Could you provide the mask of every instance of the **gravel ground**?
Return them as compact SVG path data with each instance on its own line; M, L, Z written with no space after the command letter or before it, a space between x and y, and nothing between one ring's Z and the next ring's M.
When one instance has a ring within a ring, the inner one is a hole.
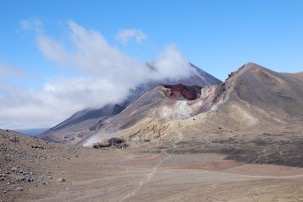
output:
M276 201L295 201L303 198L303 169L299 168L270 165L253 165L224 159L227 155L195 153L172 154L164 152L158 153L143 153L136 149L125 149L121 150L109 149L103 149L99 150L81 147L49 143L10 131L0 130L1 155L0 160L1 172L0 197L1 201L186 201L228 200L235 201Z

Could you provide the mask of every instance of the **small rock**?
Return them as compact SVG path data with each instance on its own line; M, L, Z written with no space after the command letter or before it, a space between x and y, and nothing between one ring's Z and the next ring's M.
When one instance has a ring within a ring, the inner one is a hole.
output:
M15 137L10 138L11 141L15 143L15 142L19 142L19 139Z
M18 189L16 190L20 191L24 191L23 190L20 186L16 188Z
M48 176L48 179L52 179L52 176Z
M25 177L21 177L20 176L19 181L27 181L27 178Z
M59 177L57 180L57 182L64 182L66 180L62 177Z
M18 168L14 166L14 167L11 168L12 173L13 172L15 172L19 169Z

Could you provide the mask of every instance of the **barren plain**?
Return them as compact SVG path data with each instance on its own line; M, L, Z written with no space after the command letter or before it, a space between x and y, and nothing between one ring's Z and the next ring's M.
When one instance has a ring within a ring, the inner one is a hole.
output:
M303 168L261 164L248 164L232 160L225 160L226 155L211 153L197 153L187 152L180 154L165 149L153 153L147 152L141 147L120 150L112 149L103 149L99 150L76 146L50 143L10 131L1 130L1 184L0 196L2 201L186 201L298 201L303 200ZM63 182L57 181L60 177L65 178ZM28 180L22 180L23 176Z

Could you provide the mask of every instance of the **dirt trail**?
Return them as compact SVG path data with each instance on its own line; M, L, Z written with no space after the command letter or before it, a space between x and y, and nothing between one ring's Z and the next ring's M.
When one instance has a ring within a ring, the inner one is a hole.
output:
M121 202L126 200L132 197L138 193L142 188L143 186L149 182L156 173L158 169L164 161L170 159L172 155L173 154L166 152L164 152L162 153L166 155L166 157L161 159L152 169L143 180L139 181L138 185L134 190L127 194L120 200ZM173 151L176 147L178 142L182 141L183 137L183 134L180 132L178 132L178 136L177 134L178 140L174 142L173 147L172 145Z
M137 194L145 184L149 182L155 174L157 172L158 168L162 163L162 162L171 157L171 155L169 155L166 157L161 159L152 169L147 175L144 179L138 182L138 185L134 190L127 194L120 200L121 202L126 200Z

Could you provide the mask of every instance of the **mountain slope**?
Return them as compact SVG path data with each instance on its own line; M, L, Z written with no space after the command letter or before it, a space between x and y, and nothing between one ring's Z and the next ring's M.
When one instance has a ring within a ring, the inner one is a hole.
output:
M278 73L252 63L248 63L235 72L231 73L225 82L215 85L203 87L200 92L195 94L197 99L189 99L183 96L180 90L178 95L171 89L181 89L177 86L160 85L150 91L133 103L102 128L99 132L87 139L85 145L90 145L105 138L116 137L124 139L129 146L142 148L144 150L184 153L189 152L213 152L226 154L227 158L252 163L269 163L296 166L303 166L303 148L301 144L303 140L303 84L302 73L292 74Z
M110 104L103 107L99 109L87 109L80 111L76 113L66 120L42 134L38 137L45 140L64 143L75 144L79 143L85 138L99 130L105 125L112 120L114 116L118 114L133 102L135 101L147 91L157 85L161 83L172 84L182 83L186 85L192 85L203 86L215 84L221 81L207 73L191 64L191 69L192 73L190 77L179 79L174 80L152 81L139 85L135 89L131 90L129 96L123 102L115 104Z

